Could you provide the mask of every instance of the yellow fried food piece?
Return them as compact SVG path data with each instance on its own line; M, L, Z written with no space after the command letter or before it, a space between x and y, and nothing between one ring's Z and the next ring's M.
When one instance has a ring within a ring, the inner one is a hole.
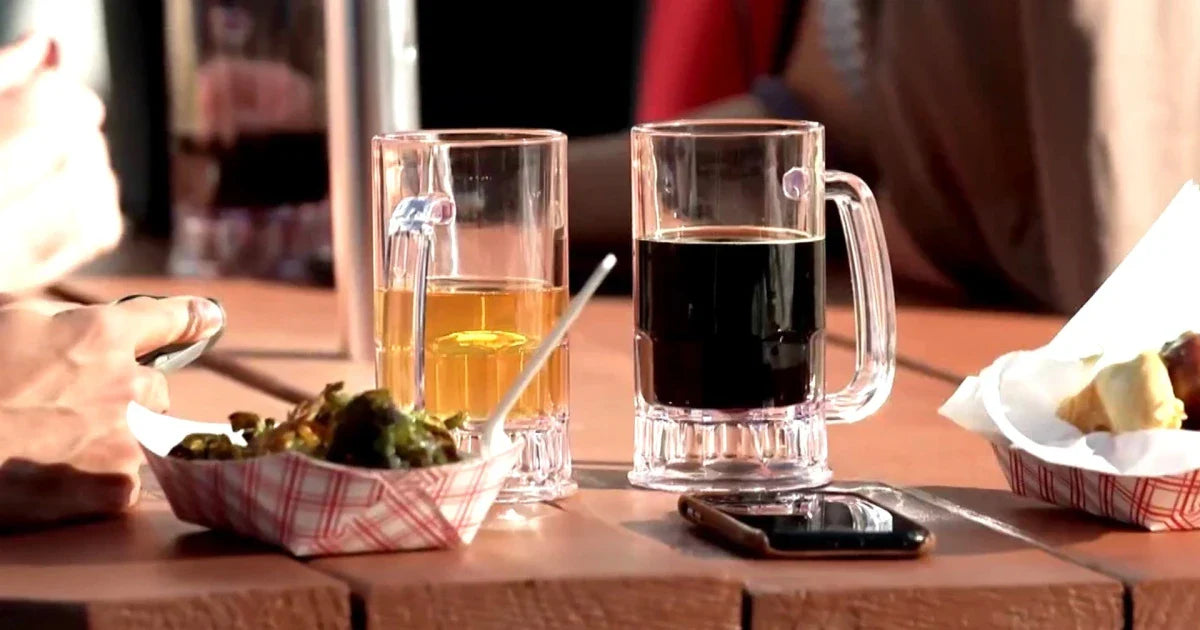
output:
M1101 431L1116 433L1158 428L1179 429L1185 417L1183 402L1175 396L1167 369L1157 352L1144 352L1128 362L1114 364L1101 369L1085 388L1059 405L1057 415L1086 433Z

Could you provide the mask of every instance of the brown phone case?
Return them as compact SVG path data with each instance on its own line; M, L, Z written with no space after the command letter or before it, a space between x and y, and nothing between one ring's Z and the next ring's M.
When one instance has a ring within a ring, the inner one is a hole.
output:
M771 559L867 558L909 558L923 555L932 549L935 543L934 534L930 532L924 543L913 551L893 550L873 550L869 551L857 549L833 550L791 551L773 548L766 533L744 524L694 495L681 495L678 502L678 509L683 518L718 536L723 540L757 557Z

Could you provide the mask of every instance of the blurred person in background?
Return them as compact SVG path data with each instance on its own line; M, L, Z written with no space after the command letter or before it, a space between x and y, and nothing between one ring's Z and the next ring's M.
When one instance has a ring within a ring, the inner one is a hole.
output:
M168 0L164 14L170 111L173 236L169 272L184 275L217 276L245 275L298 282L323 282L327 274L315 273L316 264L327 259L329 238L328 171L323 66L322 2L312 0Z
M1200 4L1187 0L907 0L899 3L876 0L655 0L649 3L637 116L639 122L672 118L761 117L816 120L826 125L828 166L864 174L879 197L897 285L972 303L1070 312L1082 304L1141 236L1181 185L1200 172L1200 42ZM630 239L628 206L605 202L629 190L627 135L571 143L571 230L573 246L620 247Z
M219 307L203 298L182 297L159 300L141 298L116 305L84 306L35 300L14 300L0 306L0 421L0 529L120 512L137 500L140 450L125 424L125 411L132 400L163 412L169 403L163 374L135 363L138 355L171 343L198 341L215 333L224 323ZM47 284L118 243L122 229L116 181L109 163L107 144L101 130L105 109L94 92L59 70L59 47L47 36L27 35L0 50L0 293L22 292Z

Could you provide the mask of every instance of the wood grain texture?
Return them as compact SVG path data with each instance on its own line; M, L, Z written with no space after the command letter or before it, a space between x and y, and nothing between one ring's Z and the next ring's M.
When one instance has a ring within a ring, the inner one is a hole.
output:
M956 506L1001 523L1016 533L1068 560L1121 580L1128 586L1132 612L1132 628L1175 628L1196 627L1196 618L1200 611L1200 563L1195 562L1200 555L1200 531L1151 533L1006 492L968 488L930 487L920 489L952 502Z
M1006 352L1039 347L1049 342L1066 321L1062 316L989 311L933 306L904 306L897 310L897 353L902 359L924 365L945 375L960 378L978 372ZM855 329L852 309L846 306L831 306L827 313L827 329L832 338L853 341Z
M1119 628L1123 622L1122 586L1116 581L1066 561L911 496L874 484L839 483L840 488L860 492L918 521L933 531L938 543L930 556L916 560L886 561L759 561L738 559L723 548L700 537L676 513L674 494L629 490L620 483L621 470L594 468L581 473L581 494L562 502L563 509L588 515L704 562L736 562L736 574L745 581L753 627L963 627L1008 628L1016 627Z
M987 442L937 414L936 409L953 393L953 386L939 379L902 368L897 371L894 388L887 402L876 414L857 423L829 426L830 461L836 479L876 480L899 486L934 484L987 488L1004 488L1006 483ZM847 350L831 346L826 358L830 373L848 373L853 367L853 358ZM830 387L840 382L830 379Z
M1196 628L1200 617L1200 577L1193 575L1186 578L1160 579L1155 578L1139 580L1130 587L1132 607L1130 628L1139 629L1183 630Z
M735 583L699 576L625 578L614 576L606 578L565 578L515 581L504 584L429 584L376 589L366 596L367 630L391 628L423 628L444 630L529 628L534 629L585 628L599 630L621 630L634 627L654 630L695 629L726 630L740 628L741 588Z
M593 628L601 630L631 628L739 628L741 618L742 588L729 563L700 561L580 514L543 505L512 508L499 507L471 546L454 550L332 558L313 561L309 566L349 582L362 605L366 628Z
M349 594L346 586L262 545L222 535L179 521L171 513L151 477L145 480L142 502L128 514L119 518L0 537L0 628L350 628Z
M171 374L167 377L171 407L169 413L176 417L200 421L226 422L229 414L239 410L253 411L264 414L277 414L287 410L288 405L279 400L224 376L203 368L189 367Z
M791 628L921 630L1000 628L1009 629L1076 629L1122 628L1122 613L1119 603L1119 585L1101 589L1088 585L1062 585L1058 586L1005 587L991 590L946 588L937 590L903 587L862 590L849 602L842 593L819 588L797 592L758 591L753 596L750 613L753 630L771 630Z
M11 614L13 619L27 618L34 623L23 627L48 628L44 614L58 614L67 623L53 627L125 630L169 628L207 629L244 628L275 628L348 629L350 625L349 597L345 586L283 558L264 556L239 560L184 560L81 567L17 568L13 572L32 583L55 582L61 590L50 605L48 600L0 601L0 626L6 626L6 616ZM39 612L37 619L28 613Z

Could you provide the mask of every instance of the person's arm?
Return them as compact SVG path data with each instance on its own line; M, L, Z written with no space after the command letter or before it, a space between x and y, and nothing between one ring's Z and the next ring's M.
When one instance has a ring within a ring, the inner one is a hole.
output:
M892 206L890 193L879 177L872 137L871 109L868 105L869 25L872 14L863 2L836 2L816 0L807 3L802 14L784 72L777 80L787 90L777 98L794 100L790 107L785 104L774 108L773 115L779 116L779 111L798 110L801 117L822 122L826 129L827 161L829 168L850 171L866 179L877 197L895 283L909 293L958 300L958 289L933 265L902 224ZM840 229L832 227L830 234L840 234ZM833 214L830 225L838 219Z
M917 251L973 301L1012 306L1045 306L1053 302L1040 225L1033 153L1030 146L1020 33L1017 22L1020 3L998 2L962 3L951 0L933 0L917 3L879 3L879 13L874 16L869 85L869 131L880 174L879 187L890 199L888 210L901 228L911 236Z
M761 79L748 94L734 97L682 116L688 118L784 118L817 120L825 124L829 167L851 170L869 179L873 165L868 126L863 123L862 97L854 95L828 54L830 33L820 25L820 4L811 2L805 4L783 75ZM580 270L588 268L607 251L628 252L631 237L629 151L628 132L570 142L570 206L572 247ZM923 291L947 292L953 288L930 264L887 207L887 191L877 190L881 197L882 213L896 281L916 286Z
M132 401L162 413L168 405L166 380L161 372L136 364L135 357L168 344L194 342L210 336L223 325L221 309L205 298L180 297L164 299L139 298L115 305L85 306L39 301L19 302L0 308L0 370L7 376L0 384L0 530L34 526L68 519L116 514L137 500L141 451L125 422L126 410Z
M1200 18L1200 3L1165 0L1065 0L1061 2L1022 2L1020 15L1027 72L1029 124L1037 176L1038 204L1051 276L1054 306L1068 313L1082 304L1134 246L1185 182L1200 175L1200 91L1194 88L1200 76L1200 49L1196 36Z

